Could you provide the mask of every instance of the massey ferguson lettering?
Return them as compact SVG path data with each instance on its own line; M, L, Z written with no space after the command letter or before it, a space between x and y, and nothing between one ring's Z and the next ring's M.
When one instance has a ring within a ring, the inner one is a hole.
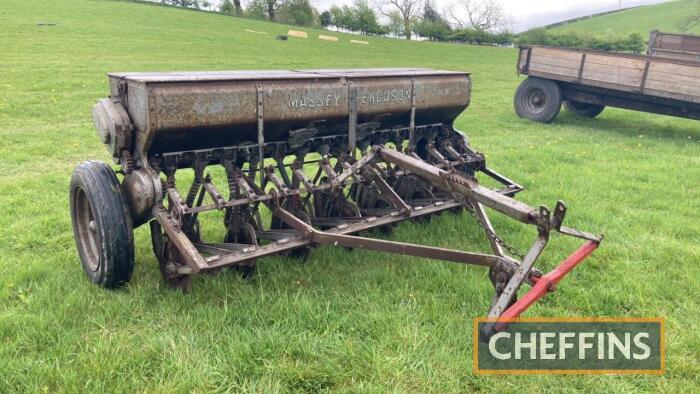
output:
M289 98L288 107L291 109L320 108L329 107L336 107L342 104L346 106L347 98L335 94L327 94L322 96L310 95ZM410 90L404 89L392 89L390 90L380 90L365 92L361 95L357 95L357 103L361 105L380 103L399 102L406 102L410 101Z
M380 90L372 92L368 92L366 95L358 96L357 101L362 104L373 103L398 102L410 100L410 90L401 89L399 90L392 90L384 91Z
M317 108L330 107L334 107L338 106L340 102L341 96L336 94L329 94L322 96L303 96L299 98L294 98L290 99L288 105L290 109Z

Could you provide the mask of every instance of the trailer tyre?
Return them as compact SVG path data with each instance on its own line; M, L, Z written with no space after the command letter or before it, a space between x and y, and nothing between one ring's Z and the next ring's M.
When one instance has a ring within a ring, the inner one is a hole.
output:
M92 282L108 289L115 289L128 283L132 275L134 264L134 246L132 222L128 206L119 182L114 172L107 164L96 161L86 161L77 166L72 175L70 185L70 205L72 224L77 247L84 271Z
M555 81L531 77L529 77L518 86L515 95L514 104L516 112L520 117L543 123L549 123L553 121L559 113L561 108L563 99L561 91L558 85Z
M593 118L597 116L606 108L602 105L592 104L574 101L568 100L564 100L564 106L566 110L577 115L590 118Z

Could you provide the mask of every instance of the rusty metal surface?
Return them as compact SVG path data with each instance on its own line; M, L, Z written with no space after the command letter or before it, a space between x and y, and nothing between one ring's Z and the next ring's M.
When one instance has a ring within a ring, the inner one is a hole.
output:
M226 146L256 141L256 84L261 86L264 96L266 141L284 141L289 139L291 130L310 129L309 125L315 121L316 136L331 135L348 135L349 83L353 86L356 96L357 124L375 122L385 129L410 122L412 81L415 85L415 120L418 124L437 123L450 123L468 106L471 86L468 74L424 69L371 69L367 70L321 70L257 72L169 73L110 73L111 78L121 80L123 90L115 92L126 107L136 128L137 150L146 154Z

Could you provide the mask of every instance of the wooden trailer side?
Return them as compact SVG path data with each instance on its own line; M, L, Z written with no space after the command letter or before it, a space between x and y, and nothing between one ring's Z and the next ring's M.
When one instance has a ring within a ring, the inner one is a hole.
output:
M700 36L693 35L665 33L657 31L651 31L647 53L652 56L676 59L700 61Z
M700 62L677 61L652 57L548 47L531 46L521 48L518 66L519 72L530 76L620 91L650 95L678 100L700 103Z
M652 95L697 103L700 103L700 63L697 65L688 65L668 62L650 61L649 69L646 83L643 92Z

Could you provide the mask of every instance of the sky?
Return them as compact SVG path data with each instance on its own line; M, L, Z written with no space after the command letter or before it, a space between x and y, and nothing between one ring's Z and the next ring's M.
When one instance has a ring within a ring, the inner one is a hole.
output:
M537 27L581 16L585 16L595 13L618 9L620 5L624 8L640 5L664 2L665 0L546 0L500 0L504 8L513 21L513 30L517 32L523 31L533 27ZM309 0L320 11L326 10L333 5L350 5L355 0ZM457 9L459 0L432 0L444 14L450 8ZM388 4L388 0L369 0L369 4L375 7L384 4Z

